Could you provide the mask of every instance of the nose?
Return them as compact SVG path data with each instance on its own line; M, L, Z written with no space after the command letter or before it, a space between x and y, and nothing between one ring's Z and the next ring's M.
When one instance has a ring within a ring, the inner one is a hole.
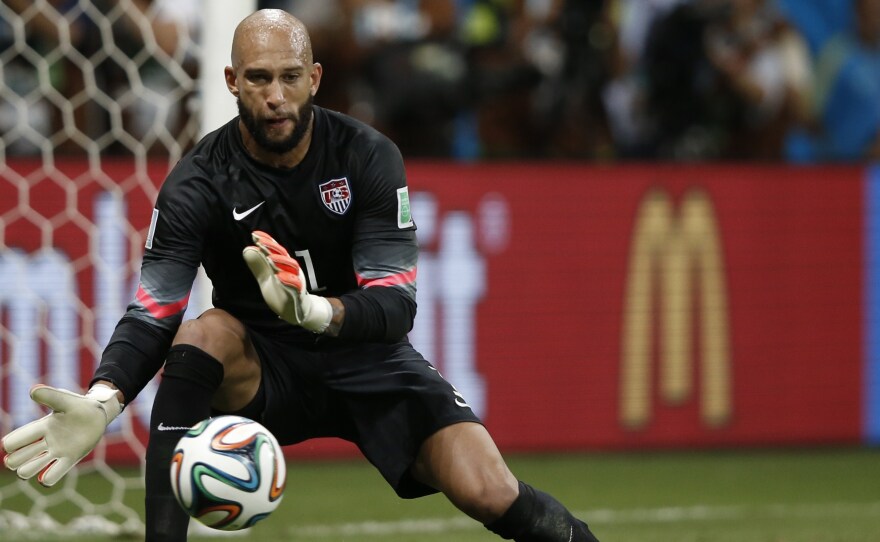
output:
M276 79L268 86L266 101L268 106L273 109L281 106L286 102L280 82Z

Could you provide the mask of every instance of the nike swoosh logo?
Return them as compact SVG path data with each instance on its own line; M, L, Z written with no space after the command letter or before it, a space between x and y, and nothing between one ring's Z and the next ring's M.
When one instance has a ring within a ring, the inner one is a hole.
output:
M188 431L192 428L184 426L166 426L161 421L157 428L160 431Z
M237 221L239 221L246 217L253 212L258 208L266 202L263 201L253 207L242 212L237 212L236 208L233 208L233 218Z

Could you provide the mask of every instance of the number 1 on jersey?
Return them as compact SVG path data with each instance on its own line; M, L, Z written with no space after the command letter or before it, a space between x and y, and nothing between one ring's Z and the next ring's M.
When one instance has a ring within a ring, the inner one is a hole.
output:
M308 283L312 286L308 290L315 292L324 290L326 288L318 286L315 270L311 257L308 250L294 251L295 256L302 259L305 264Z

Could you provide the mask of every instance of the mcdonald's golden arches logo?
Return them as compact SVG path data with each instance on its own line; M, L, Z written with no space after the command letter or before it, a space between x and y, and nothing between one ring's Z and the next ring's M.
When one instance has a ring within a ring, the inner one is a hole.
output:
M669 405L682 405L694 395L695 379L699 373L700 415L703 423L711 427L720 427L732 417L730 337L723 253L715 213L709 197L703 190L692 189L685 193L677 215L671 196L663 190L653 189L647 193L638 210L630 250L623 314L620 405L620 422L629 429L643 429L651 420L654 393L652 383L658 381L660 401ZM698 374L694 362L695 331L698 335L700 369ZM657 379L651 374L654 358L659 360ZM653 339L656 335L660 348L654 348Z

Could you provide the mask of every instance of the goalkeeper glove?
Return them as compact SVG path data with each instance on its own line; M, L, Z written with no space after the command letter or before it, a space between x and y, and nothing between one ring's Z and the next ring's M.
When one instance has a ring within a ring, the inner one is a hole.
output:
M74 466L91 451L101 438L106 428L121 411L122 407L117 397L117 391L103 384L96 384L84 395L43 385L35 385L30 392L31 398L38 403L51 409L51 413L38 420L26 424L3 437L2 446L7 454L4 458L5 465L23 479L28 479L36 475L39 483L47 487L53 486Z
M284 320L316 333L323 333L331 322L333 311L331 304L326 298L308 293L306 289L306 282L302 269L296 260L290 257L289 253L270 236L262 231L254 231L251 236L256 246L248 246L243 251L243 257L259 284L263 296L270 308Z

